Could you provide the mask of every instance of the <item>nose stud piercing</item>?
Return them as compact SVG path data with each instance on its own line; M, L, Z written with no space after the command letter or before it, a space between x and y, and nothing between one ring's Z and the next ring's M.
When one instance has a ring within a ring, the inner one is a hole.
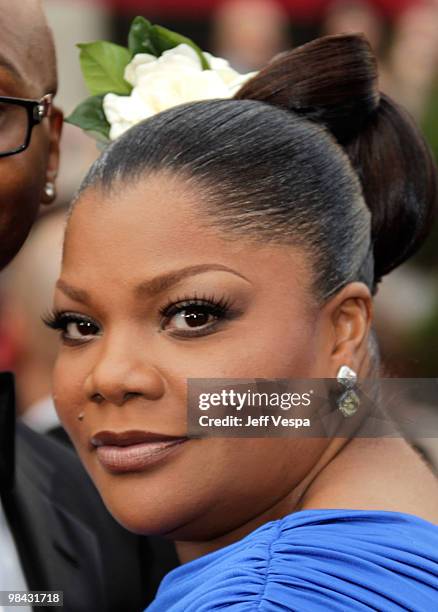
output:
M77 418L79 421L83 421L84 417L84 412L81 412L77 417Z

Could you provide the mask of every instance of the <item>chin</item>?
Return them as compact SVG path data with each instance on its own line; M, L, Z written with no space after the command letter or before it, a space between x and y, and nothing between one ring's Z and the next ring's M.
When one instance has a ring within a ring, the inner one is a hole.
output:
M201 516L205 515L208 506L201 495L197 496L192 488L192 495L187 495L172 486L167 486L162 482L151 486L139 475L124 475L110 480L98 478L95 483L106 507L116 521L129 531L141 535L158 535L174 539L195 537Z
M139 535L156 535L172 537L174 533L178 533L185 522L181 515L177 515L170 509L166 510L162 504L145 504L137 503L133 498L129 498L124 501L120 499L108 499L102 498L109 511L116 521L129 531Z

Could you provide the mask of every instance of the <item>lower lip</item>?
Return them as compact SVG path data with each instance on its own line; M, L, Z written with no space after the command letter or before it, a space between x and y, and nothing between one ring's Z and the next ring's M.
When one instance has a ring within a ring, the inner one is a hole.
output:
M157 442L147 442L126 446L105 445L96 448L97 455L100 462L107 470L113 473L121 473L142 471L149 466L157 463L167 457L181 447L189 439L183 438L178 440Z

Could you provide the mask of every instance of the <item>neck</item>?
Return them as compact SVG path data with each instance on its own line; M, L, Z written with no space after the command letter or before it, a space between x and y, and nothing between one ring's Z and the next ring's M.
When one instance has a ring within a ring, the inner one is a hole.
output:
M185 563L238 541L259 527L270 521L277 520L293 512L304 509L304 500L306 500L306 509L311 509L307 501L317 494L319 480L328 466L352 440L345 438L333 438L324 450L308 474L286 495L262 513L252 517L246 522L234 529L214 539L201 541L175 541L176 548L180 562Z

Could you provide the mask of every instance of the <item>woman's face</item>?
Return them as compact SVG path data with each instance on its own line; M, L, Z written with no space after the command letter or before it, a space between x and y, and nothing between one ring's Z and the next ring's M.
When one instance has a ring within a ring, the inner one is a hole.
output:
M192 439L168 448L154 463L123 469L112 454L97 448L92 439L100 432L148 432L162 436L186 436L186 379L191 378L297 378L334 376L322 339L324 332L320 312L311 299L311 270L305 253L292 247L259 246L241 239L229 240L223 231L207 229L204 216L201 224L202 194L180 178L155 174L130 187L117 188L108 194L90 189L83 194L69 221L61 276L56 290L54 307L63 329L54 378L54 395L59 415L108 508L124 526L140 533L163 533L179 539L214 538L239 527L273 507L308 473L327 443L323 440L290 438L224 438Z

